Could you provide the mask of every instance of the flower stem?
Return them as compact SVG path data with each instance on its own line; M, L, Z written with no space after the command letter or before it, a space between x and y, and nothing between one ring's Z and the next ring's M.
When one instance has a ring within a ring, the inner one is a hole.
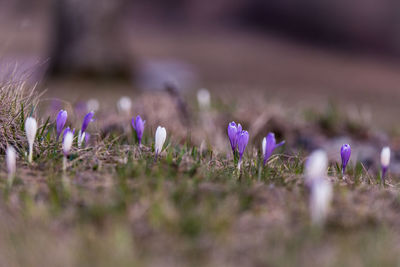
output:
M238 167L238 171L242 170L241 169L242 160L240 159L239 158L237 169Z
M29 144L29 151L28 162L31 163L32 163L33 155L33 143L31 144Z
M63 161L63 172L66 172L67 166L67 158L64 154Z
M15 175L15 173L11 172L9 172L8 177L8 185L11 186L12 186Z

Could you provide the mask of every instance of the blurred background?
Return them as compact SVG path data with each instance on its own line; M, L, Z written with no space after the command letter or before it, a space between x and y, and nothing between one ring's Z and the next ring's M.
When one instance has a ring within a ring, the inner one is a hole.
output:
M190 94L205 86L217 97L251 102L254 98L280 102L288 106L321 106L332 100L341 107L356 106L371 110L372 116L378 125L388 125L396 119L400 97L400 16L400 2L387 0L322 1L316 0L238 0L234 1L224 0L207 1L195 0L30 0L2 0L0 4L0 54L1 78L9 77L11 68L14 75L28 71L32 74L29 81L45 91L46 99L58 98L74 102L95 96L103 101L114 101L123 95L133 96L142 92L163 90L165 82L173 83L185 94Z

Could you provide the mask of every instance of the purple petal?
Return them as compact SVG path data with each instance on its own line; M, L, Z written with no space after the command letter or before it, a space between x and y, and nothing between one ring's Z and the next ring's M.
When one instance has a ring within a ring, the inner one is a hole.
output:
M84 133L87 128L89 124L89 123L93 121L94 112L92 111L88 113L84 118L81 129L82 134Z
M66 123L67 119L67 111L63 110L60 110L57 117L56 121L56 125L57 139L58 139Z
M240 160L242 157L249 140L249 135L247 131L243 131L239 134L238 141L238 146Z
M351 154L351 148L349 144L344 144L343 146L342 144L341 151L342 167L342 171L344 174L347 165L349 161Z
M143 136L145 121L143 121L139 115L136 117L136 121L135 122L133 118L132 120L132 124L136 132L139 143L140 145Z
M85 134L85 145L88 144L89 141L91 136L87 131Z
M230 122L232 123L229 123L227 130L232 150L232 151L236 151L235 150L237 146L237 141L238 137L237 132L238 134L238 128L235 122Z
M275 149L281 146L286 142L284 141L283 141L278 144L276 144L276 141L274 133L271 132L267 135L266 140L266 144L264 158L264 166L266 162L270 157Z

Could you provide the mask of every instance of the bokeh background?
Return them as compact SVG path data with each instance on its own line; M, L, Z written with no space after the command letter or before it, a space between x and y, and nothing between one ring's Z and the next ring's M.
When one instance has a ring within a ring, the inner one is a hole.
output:
M138 92L163 90L165 81L176 83L181 91L189 95L199 88L206 87L216 96L251 101L254 97L268 101L278 101L289 107L297 106L318 107L332 101L344 109L355 106L369 111L377 125L388 127L397 119L400 77L399 57L400 53L400 2L385 0L326 1L310 0L245 0L229 1L175 0L171 1L155 0L82 0L2 0L0 4L0 54L3 77L7 76L11 65L16 67L18 73L31 72L29 82L36 84L40 90L46 90L45 99L58 98L74 102L88 99L94 96L105 102L114 102L122 95L135 96Z

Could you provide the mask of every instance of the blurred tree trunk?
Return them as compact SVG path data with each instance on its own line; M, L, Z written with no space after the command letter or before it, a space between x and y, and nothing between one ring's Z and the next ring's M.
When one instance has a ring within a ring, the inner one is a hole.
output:
M109 77L130 78L132 65L131 58L131 54L128 48L128 41L122 33L122 20L123 14L127 7L127 0L53 0L53 9L52 34L50 37L49 75L68 75Z

